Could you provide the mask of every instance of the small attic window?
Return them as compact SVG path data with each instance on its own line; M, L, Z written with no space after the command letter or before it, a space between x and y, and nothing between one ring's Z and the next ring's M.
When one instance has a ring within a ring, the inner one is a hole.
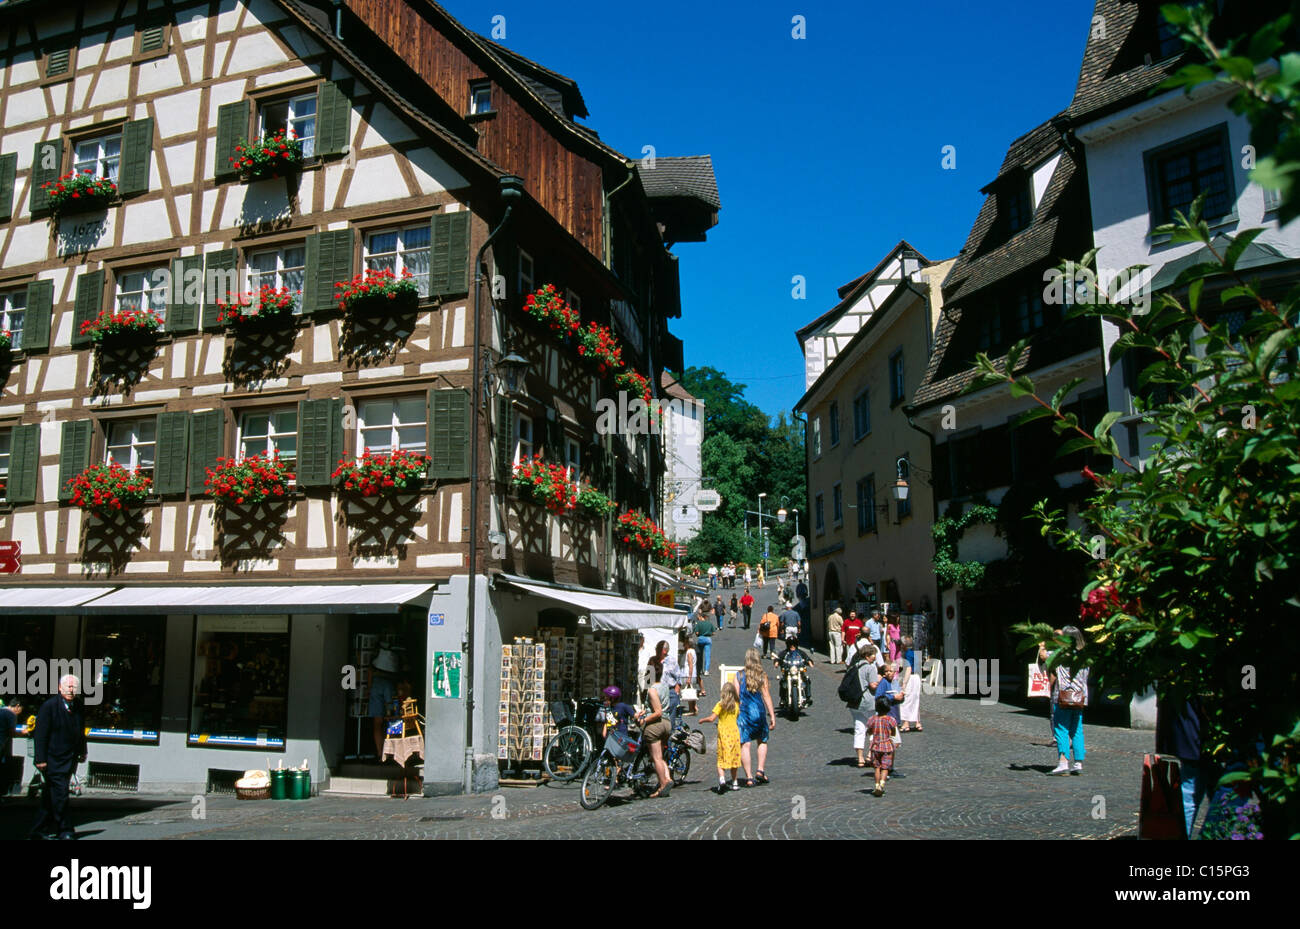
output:
M1013 234L1028 226L1032 217L1033 207L1029 178L1020 178L1002 194L1001 203L1006 235Z
M44 79L49 80L61 80L72 76L72 50L69 46L49 51L45 57L44 68Z
M471 115L488 113L492 111L491 90L491 82L487 80L470 81L470 107L469 111Z

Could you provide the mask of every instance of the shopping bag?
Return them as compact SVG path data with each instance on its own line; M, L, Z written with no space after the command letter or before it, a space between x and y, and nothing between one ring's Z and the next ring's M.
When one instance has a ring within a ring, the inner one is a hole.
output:
M1028 691L1027 696L1031 698L1036 697L1050 698L1051 694L1050 680L1046 671L1036 663L1030 663L1027 671Z
M1138 834L1139 839L1161 840L1186 839L1186 828L1181 789L1180 764L1176 757L1149 753L1144 755Z

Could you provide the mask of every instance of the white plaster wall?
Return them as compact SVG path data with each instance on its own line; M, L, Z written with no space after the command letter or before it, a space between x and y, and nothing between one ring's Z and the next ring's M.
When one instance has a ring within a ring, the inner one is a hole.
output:
M1034 170L1032 178L1032 188L1033 202L1035 209L1041 200L1062 155L1059 152Z
M426 194L468 187L468 181L448 164L431 149L423 148L411 150L408 154L408 160L421 193Z

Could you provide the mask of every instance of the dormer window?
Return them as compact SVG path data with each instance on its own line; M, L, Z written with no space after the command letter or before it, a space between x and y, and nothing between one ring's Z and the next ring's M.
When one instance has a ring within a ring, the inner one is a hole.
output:
M1002 197L1002 208L1004 219L1004 227L1007 235L1012 235L1029 225L1032 216L1033 208L1028 178L1019 180L1014 187L1005 192Z
M491 91L491 82L487 80L480 80L470 82L470 107L469 111L471 115L492 112Z
M317 95L313 93L266 104L260 108L261 126L261 134L266 135L282 130L287 136L297 139L301 144L303 159L314 157L315 151L317 105Z

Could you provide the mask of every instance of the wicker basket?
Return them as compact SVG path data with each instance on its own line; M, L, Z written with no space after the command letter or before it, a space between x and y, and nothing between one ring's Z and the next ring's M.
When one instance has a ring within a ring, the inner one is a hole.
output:
M236 795L239 800L270 800L270 786L259 788L252 788L236 787Z

